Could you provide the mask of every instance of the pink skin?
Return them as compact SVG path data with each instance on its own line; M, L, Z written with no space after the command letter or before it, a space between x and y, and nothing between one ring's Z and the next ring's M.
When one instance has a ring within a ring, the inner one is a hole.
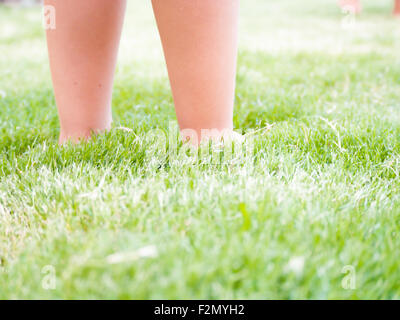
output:
M361 12L362 10L361 0L339 0L339 6L344 9L349 10L352 12L357 14Z
M202 129L214 129L232 131L233 125L233 114L237 53L239 6L239 0L152 0L154 10L164 50L179 126L185 133L193 129L200 138Z
M153 7L162 41L180 129L192 129L200 136L202 129L217 129L232 132L232 124L236 71L239 0L153 0ZM113 81L120 36L126 4L126 0L45 0L45 5L53 5L56 10L56 29L47 31L48 46L53 83L60 120L61 129L59 143L70 140L75 142L89 138L92 132L96 133L108 130L111 125L111 102Z
M394 13L394 15L399 16L400 16L400 0L395 0Z
M56 12L56 29L47 31L48 48L55 96L59 114L61 128L59 142L62 143L68 140L76 141L88 138L92 132L100 132L109 129L111 125L111 108L112 88L118 48L126 2L125 0L46 0L45 5L54 5Z
M361 0L339 0L339 3L340 7L350 9L355 13L360 13L362 10ZM394 15L400 15L400 0L394 0L394 9L393 11Z

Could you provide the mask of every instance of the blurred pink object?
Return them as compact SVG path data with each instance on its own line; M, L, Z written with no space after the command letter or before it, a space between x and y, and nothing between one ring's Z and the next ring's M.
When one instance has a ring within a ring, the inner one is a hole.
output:
M395 15L400 16L400 0L395 0L394 13Z
M344 10L357 14L361 12L362 10L361 0L339 0L339 6ZM400 16L400 0L395 0L394 9L393 11L394 15Z
M360 0L339 0L339 5L342 9L352 13L358 14L359 13L362 11L362 7L361 2Z

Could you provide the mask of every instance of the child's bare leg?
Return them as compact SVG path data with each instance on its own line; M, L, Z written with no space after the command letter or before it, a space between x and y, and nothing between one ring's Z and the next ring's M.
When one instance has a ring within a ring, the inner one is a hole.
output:
M47 31L48 48L54 89L60 120L61 129L59 142L62 143L67 140L77 141L82 138L88 138L91 132L99 132L109 129L111 122L111 106L112 88L117 54L125 7L127 0L45 0L45 4L54 6L56 11L56 29Z
M154 10L164 49L175 105L178 121L181 129L191 129L196 131L200 139L201 129L233 130L233 110L236 72L238 15L239 11L239 0L152 0Z
M400 0L395 0L394 13L395 15L399 15L400 17Z

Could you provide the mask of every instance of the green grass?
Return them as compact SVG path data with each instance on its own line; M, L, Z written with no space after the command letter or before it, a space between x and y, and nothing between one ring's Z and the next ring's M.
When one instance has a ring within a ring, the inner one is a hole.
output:
M270 130L254 134L254 164L221 165L183 164L178 157L161 152L154 155L159 162L156 166L149 164L146 152L152 146L145 134L158 127L167 132L168 125L175 117L161 49L149 1L130 0L122 43L113 101L114 127L111 132L87 144L63 147L57 146L58 120L51 85L39 8L21 9L0 8L0 298L118 298L174 298L337 299L400 298L400 261L397 254L400 239L400 22L390 16L391 1L364 1L365 11L350 29L341 28L343 15L333 1L247 0L242 2L241 36L234 127L245 132L271 125ZM347 265L356 273L355 289L349 289L341 284L350 274L341 273ZM56 283L54 291L45 288L50 275L46 266L54 267ZM131 128L133 132L118 130L120 126Z

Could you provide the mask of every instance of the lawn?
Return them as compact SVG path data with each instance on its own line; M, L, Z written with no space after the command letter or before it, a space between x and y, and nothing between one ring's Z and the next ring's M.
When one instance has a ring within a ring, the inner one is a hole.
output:
M252 162L229 164L190 163L167 150L150 153L154 146L147 134L156 128L167 133L175 115L161 48L149 1L130 0L116 77L113 106L114 122L112 131L78 146L57 146L58 120L50 79L44 34L40 21L40 8L0 8L0 299L66 298L137 299L217 298L222 299L339 299L400 298L400 20L390 16L392 0L365 0L363 14L354 21L336 7L335 1L242 0L239 63L234 123L236 129L251 134L254 150Z

